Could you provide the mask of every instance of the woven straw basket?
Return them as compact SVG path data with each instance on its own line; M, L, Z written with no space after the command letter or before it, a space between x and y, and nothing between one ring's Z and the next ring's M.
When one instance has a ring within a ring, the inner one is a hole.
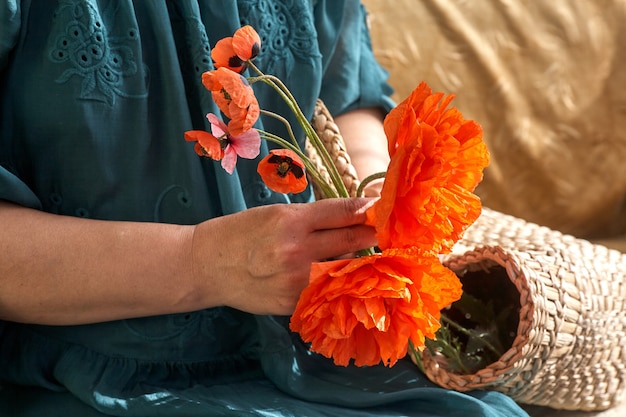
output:
M516 336L511 347L494 363L471 375L459 375L445 371L445 359L431 355L425 349L421 354L427 376L439 385L461 391L473 389L493 389L504 393L521 403L548 406L553 408L586 411L607 409L623 399L626 377L626 255L492 210L484 209L481 216L466 232L457 249L460 253L448 256L444 263L462 279L466 271L484 271L477 277L487 280L493 272L502 268L519 293L520 313Z
M470 375L457 374L446 370L444 356L432 355L426 348L419 354L428 378L442 387L462 391L477 389L495 390L506 394L520 403L570 410L601 410L609 408L623 399L626 377L626 254L485 208L477 221L468 229L451 254L443 262L461 278L470 271L472 279L508 279L514 285L519 297L519 323L513 343L497 361ZM350 167L350 161L338 129L322 103L319 101L312 123L332 156ZM349 189L357 189L350 185L357 175L348 166L343 175ZM498 291L493 297L502 297ZM315 160L315 151L310 153Z

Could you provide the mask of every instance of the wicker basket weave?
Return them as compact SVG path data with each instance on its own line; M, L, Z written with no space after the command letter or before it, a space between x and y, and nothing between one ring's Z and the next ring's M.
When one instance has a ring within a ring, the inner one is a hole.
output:
M313 127L318 134L326 150L333 160L345 185L350 196L356 196L359 183L356 171L352 163L339 129L330 113L322 101L318 99L315 108L311 123ZM307 139L305 146L305 151L308 155L326 182L332 184L327 170L312 144ZM323 198L321 190L313 180L312 185L316 198Z
M623 399L626 378L626 254L488 209L483 209L481 216L467 231L456 249L461 252L448 256L444 263L462 278L465 271L482 271L488 275L493 268L504 268L508 277L518 290L520 306L519 324L514 342L499 360L471 375L459 375L446 371L444 358L431 356L426 349L421 354L427 376L441 386L461 391L473 389L491 389L505 393L520 403L547 406L557 409L580 410L586 411L608 409Z
M520 308L518 328L512 346L495 362L471 375L459 375L446 369L444 356L431 355L426 348L420 355L427 377L442 387L460 391L487 389L502 392L521 403L570 410L601 410L609 408L623 399L626 378L626 254L485 208L479 218L466 232L443 263L461 277L469 271L483 271L486 277L496 269L502 269L518 291ZM322 102L318 102L314 126L329 149L345 150L342 137ZM350 174L343 178L350 182Z

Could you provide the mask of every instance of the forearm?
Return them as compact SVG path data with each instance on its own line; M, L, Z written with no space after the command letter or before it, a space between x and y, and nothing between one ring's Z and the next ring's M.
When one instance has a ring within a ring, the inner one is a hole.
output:
M380 172L384 172L388 169L389 158L387 147L387 141L383 127L384 112L379 109L370 108L355 110L339 116L334 119L345 141L348 153L360 179L362 180L369 175ZM380 182L377 184L371 186L380 187Z
M280 204L256 207L233 214L214 218L194 226L91 220L55 215L0 202L0 319L46 324L77 324L199 310L219 306L228 306L255 314L291 315L301 291L308 283L311 262L338 257L376 244L373 228L364 225L366 210L372 202L368 199L328 199L308 204Z
M207 300L200 300L192 278L190 255L194 227L148 223L101 221L54 215L13 205L0 200L0 222L2 229L0 236L0 319L49 324L74 324L194 310Z

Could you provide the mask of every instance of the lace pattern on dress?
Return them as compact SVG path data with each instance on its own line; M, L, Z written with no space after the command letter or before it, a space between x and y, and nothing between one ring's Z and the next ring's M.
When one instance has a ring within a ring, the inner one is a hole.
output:
M278 2L265 0L238 0L242 25L250 24L257 29L261 37L262 47L258 58L260 67L267 73L277 74L288 73L293 70L295 61L301 61L306 62L319 55L316 42L316 30L309 11L310 6L309 1L301 0L286 0Z
M145 83L141 83L142 91L131 93L125 90L124 79L138 74L139 68L133 48L139 51L140 46L139 33L136 27L129 24L122 35L114 36L107 32L107 28L102 22L115 20L117 9L113 7L116 3L112 2L101 12L108 15L104 20L97 8L87 1L81 0L61 0L53 18L53 28L48 47L48 58L55 63L65 65L65 69L56 80L57 83L64 83L75 77L83 78L79 95L81 99L101 101L113 106L117 96L128 98L146 98Z

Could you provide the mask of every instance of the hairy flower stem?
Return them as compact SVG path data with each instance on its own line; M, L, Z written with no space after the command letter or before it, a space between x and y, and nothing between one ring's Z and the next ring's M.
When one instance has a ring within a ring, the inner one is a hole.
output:
M502 353L494 346L489 342L481 338L475 338L475 335L470 331L462 326L456 322L450 319L442 314L441 317L441 323L445 322L448 326L452 327L456 330L471 338L473 338L484 346L498 356Z
M350 197L347 189L330 155L323 144L317 133L313 128L307 119L291 93L281 80L274 76L262 73L252 62L248 62L249 66L260 76L247 78L250 84L258 81L263 82L273 88L278 93L288 106L297 119L300 125L316 150L322 159L324 165L327 169L334 186L337 191L336 195L326 195L326 197ZM303 158L308 160L308 157Z
M292 144L299 148L299 146L290 123L287 119L277 113L262 109L261 108L260 113L270 117L272 117L278 120L284 124L288 132L288 134Z
M359 250L356 254L357 257L368 256L374 255L377 253L375 249L376 248L371 247L369 248Z
M383 178L386 176L386 172L379 172L370 175L365 178L359 185L357 189L356 196L360 196L359 197L363 196L363 192L365 187L371 182L377 179Z

